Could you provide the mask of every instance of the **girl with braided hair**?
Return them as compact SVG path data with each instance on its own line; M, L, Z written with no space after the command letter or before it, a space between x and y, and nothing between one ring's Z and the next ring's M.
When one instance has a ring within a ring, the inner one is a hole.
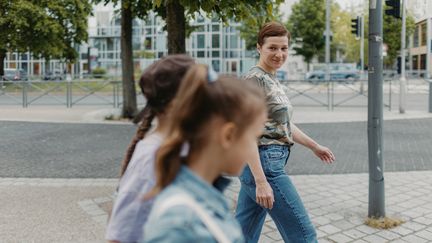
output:
M169 133L157 153L156 168L156 185L150 196L157 194L155 202L144 231L144 242L226 242L235 243L244 241L241 229L231 212L222 191L228 184L229 180L221 175L235 176L239 175L248 161L253 158L253 153L256 149L256 142L263 129L267 113L263 92L257 87L238 78L230 76L219 76L206 65L197 64L189 69L182 82L174 102L169 123Z
M143 226L146 222L153 203L153 199L143 200L143 196L149 192L155 185L155 172L154 168L155 154L167 133L167 123L172 101L177 91L181 81L188 68L195 63L193 59L186 55L170 55L162 58L148 67L141 76L139 83L141 90L147 101L146 105L133 121L140 124L137 131L128 148L124 159L122 163L120 173L121 177L118 189L118 193L114 203L106 233L106 239L110 242L139 242L142 238ZM151 126L156 117L157 125Z

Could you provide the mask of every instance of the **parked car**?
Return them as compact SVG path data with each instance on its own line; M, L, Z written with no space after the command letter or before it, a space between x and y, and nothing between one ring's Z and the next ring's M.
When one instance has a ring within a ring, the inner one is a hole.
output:
M4 69L4 74L2 78L2 80L7 81L27 81L28 79L27 73L22 69Z
M360 74L358 70L354 66L350 65L336 64L331 64L330 67L330 80L333 81L338 81L351 83L359 79L360 78ZM321 65L316 69L310 72L306 73L305 78L308 81L314 83L325 81L325 66Z
M63 80L64 76L62 72L60 71L49 71L44 75L43 79L46 80Z

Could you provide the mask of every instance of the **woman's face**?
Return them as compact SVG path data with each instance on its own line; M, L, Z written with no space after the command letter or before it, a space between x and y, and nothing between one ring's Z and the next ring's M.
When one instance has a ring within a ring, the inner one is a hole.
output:
M264 39L263 45L257 44L257 49L260 54L259 65L267 71L273 73L282 66L285 62L287 58L288 54L288 36L271 36L273 37L268 37Z

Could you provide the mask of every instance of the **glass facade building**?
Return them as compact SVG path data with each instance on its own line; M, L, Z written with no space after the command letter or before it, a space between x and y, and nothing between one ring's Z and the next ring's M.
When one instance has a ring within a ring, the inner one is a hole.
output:
M60 70L75 75L85 75L95 68L102 68L106 70L108 75L121 76L121 63L120 36L121 32L120 19L113 6L94 5L94 14L88 19L88 31L89 35L88 42L75 46L80 56L75 64L67 64L59 60L53 60L47 63L43 60L32 57L30 53L9 53L5 61L5 68L20 68L26 71L30 77L41 76L46 72ZM211 64L217 72L235 74L240 75L248 70L257 61L253 56L248 57L245 48L245 41L241 39L238 27L240 23L230 22L226 26L217 19L211 19L197 13L195 17L189 24L194 30L186 40L186 49L187 53L201 63ZM133 54L135 71L139 72L156 60L167 54L167 32L163 30L164 21L154 13L150 13L145 20L133 19Z

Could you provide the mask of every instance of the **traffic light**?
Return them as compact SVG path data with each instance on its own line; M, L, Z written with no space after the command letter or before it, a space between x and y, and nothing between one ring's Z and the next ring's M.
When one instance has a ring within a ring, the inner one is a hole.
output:
M356 18L351 20L352 24L351 23L352 27L352 28L351 32L355 35L357 36L355 37L360 37L361 35L361 21L360 17L358 17Z
M401 18L401 11L400 0L385 0L385 4L389 7L385 10L385 14L388 15L392 16L396 18Z

